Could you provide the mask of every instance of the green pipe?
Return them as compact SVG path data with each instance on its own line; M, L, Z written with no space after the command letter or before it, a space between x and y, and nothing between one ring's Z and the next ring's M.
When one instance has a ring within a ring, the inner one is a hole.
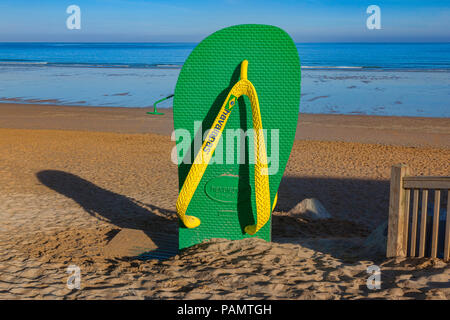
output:
M157 101L153 104L154 108L154 111L152 112L147 112L147 114L163 115L164 113L157 112L157 110L156 105L161 102L171 98L174 97L174 94L172 94L168 96Z

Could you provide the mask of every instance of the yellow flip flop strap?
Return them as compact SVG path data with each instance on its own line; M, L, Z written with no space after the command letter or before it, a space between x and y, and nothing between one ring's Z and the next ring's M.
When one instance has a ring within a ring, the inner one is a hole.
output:
M271 212L276 205L277 195L275 197L272 209L270 205L270 196L267 157L258 98L256 91L253 85L247 78L248 61L244 60L241 64L241 72L240 79L231 89L208 134L208 135L196 157L186 178L176 203L177 214L183 223L187 228L194 228L200 225L200 219L194 216L190 216L185 214L192 198L198 186L209 163L233 108L236 104L239 97L243 95L247 95L251 103L253 127L255 132L254 137L254 145L256 157L255 172L255 189L257 216L257 221L255 225L249 225L245 227L245 231L252 236L265 225L270 218Z

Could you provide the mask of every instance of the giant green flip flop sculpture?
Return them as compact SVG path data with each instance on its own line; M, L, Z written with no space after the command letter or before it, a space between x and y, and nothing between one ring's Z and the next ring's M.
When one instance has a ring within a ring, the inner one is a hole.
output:
M298 118L300 95L300 63L298 53L294 43L287 33L277 27L265 25L238 25L218 31L204 39L192 52L181 70L175 90L173 111L175 130L175 137L177 141L178 170L180 191L176 207L180 219L179 230L179 248L185 248L211 238L241 239L248 237L257 237L271 241L271 214L276 202L278 188L293 145ZM201 147L195 150L195 136L205 137ZM186 132L189 140L186 147Z

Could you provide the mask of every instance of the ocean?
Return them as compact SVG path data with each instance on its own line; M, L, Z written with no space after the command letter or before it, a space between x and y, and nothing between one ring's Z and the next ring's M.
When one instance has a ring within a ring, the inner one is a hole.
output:
M119 107L147 107L160 98L173 93L179 72L185 60L196 44L192 43L0 43L0 102ZM299 112L307 113L324 113L411 116L450 117L450 43L301 43L297 45L302 67L302 95ZM170 100L161 104L161 107L171 107Z

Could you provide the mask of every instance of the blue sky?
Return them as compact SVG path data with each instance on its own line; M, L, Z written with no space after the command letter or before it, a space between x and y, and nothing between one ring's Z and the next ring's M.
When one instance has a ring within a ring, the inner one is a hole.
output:
M259 23L276 25L287 31L297 42L450 42L450 1L446 0L392 0L388 1L374 0L328 0L280 1L228 0L206 1L198 0L184 1L118 0L43 0L39 1L9 0L1 0L0 5L0 41L65 41L69 42L86 41L163 41L198 42L210 33L227 26L246 23ZM66 8L73 3L81 8L81 30L67 30L66 25L67 14ZM381 30L367 30L366 25L367 14L365 9L370 5L378 5L381 10Z

